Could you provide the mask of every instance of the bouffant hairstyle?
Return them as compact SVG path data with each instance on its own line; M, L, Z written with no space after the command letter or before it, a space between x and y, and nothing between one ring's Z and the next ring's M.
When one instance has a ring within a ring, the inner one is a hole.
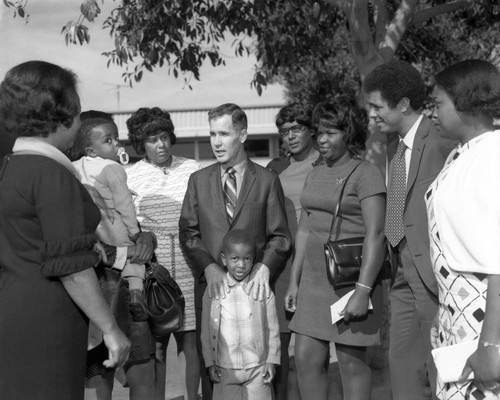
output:
M322 102L317 104L313 112L313 123L316 129L318 129L320 122L329 127L337 129L346 133L344 140L349 151L353 154L358 155L366 149L366 141L369 133L367 128L368 124L368 117L366 111L362 109L353 97L345 95L341 95L336 97L332 102Z
M101 115L92 113L87 115L81 120L81 125L75 138L73 145L68 154L71 161L75 161L86 155L86 148L92 147L91 140L92 133L95 128L99 126L107 125L111 125L117 130L117 126L111 118L102 118L98 117L88 118L88 115Z
M18 65L8 71L3 81L0 85L0 130L14 137L25 136L38 136L45 137L54 132L60 124L68 128L72 125L74 117L80 113L80 102L76 87L77 83L76 75L72 72L50 63L41 61L30 61Z
M230 115L232 120L233 126L241 131L248 128L248 123L246 113L237 105L233 103L225 103L213 109L208 112L208 120L210 121L221 117L225 115Z
M230 246L237 244L242 244L250 246L253 250L255 255L256 249L256 245L255 240L246 230L240 229L234 229L236 230L231 230L224 236L222 244L222 248L221 253L226 254L229 250Z
M367 75L363 84L363 91L368 94L376 91L380 91L382 97L388 104L390 108L394 108L402 98L408 98L410 102L410 107L416 111L422 109L426 96L426 92L423 80L419 72L410 63L400 60L396 61L392 61L376 67Z
M175 146L176 140L176 136L174 130L174 126L169 113L157 107L152 108L139 108L126 122L128 130L128 136L136 153L141 156L145 154L144 142L148 137L157 135L161 133L167 133L169 136L171 144Z
M276 116L275 122L278 129L286 123L291 123L295 121L300 124L311 128L313 127L312 118L312 107L307 105L303 105L298 103L292 103L281 108Z
M496 118L500 117L500 72L494 65L486 61L478 60L465 60L449 67L438 74L435 79L436 85L443 89L449 96L452 100L458 112L475 115L483 114L492 118Z

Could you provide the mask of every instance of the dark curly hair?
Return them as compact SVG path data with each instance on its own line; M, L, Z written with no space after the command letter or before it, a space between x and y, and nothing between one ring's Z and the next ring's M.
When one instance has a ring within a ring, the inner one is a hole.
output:
M300 124L308 127L313 129L312 116L312 107L307 105L303 105L298 103L291 103L281 108L276 116L275 122L278 129L286 123L290 123L295 121Z
M230 115L232 119L233 126L241 130L248 129L248 123L246 114L241 108L241 107L233 103L225 103L213 109L208 112L208 117L209 121L216 119L225 115Z
M172 145L175 145L176 141L176 136L174 130L174 126L171 120L169 112L163 110L158 107L151 108L139 108L126 122L128 130L128 136L131 143L137 154L141 156L145 154L144 140L151 136L154 136L164 132L168 134Z
M500 72L494 65L486 61L478 60L465 60L449 67L442 71L435 77L436 85L443 89L451 98L458 112L475 115L479 114L483 114L493 119L500 117Z
M76 90L77 80L76 75L72 72L56 65L42 61L30 61L18 65L7 72L4 80L0 85L0 131L14 137L25 136L37 136L46 137L51 133L55 132L58 126L62 125L68 128L72 125L74 117L80 113L80 100Z
M386 101L390 108L395 108L401 99L405 97L409 99L411 108L415 111L420 110L423 106L426 95L425 86L422 78L419 72L412 65L405 61L397 60L376 67L367 75L363 84L363 91L368 94L379 90L382 98Z
M344 140L348 150L353 154L358 155L366 149L366 142L368 135L368 117L366 112L357 102L353 97L345 95L340 95L330 102L322 102L316 105L313 112L313 124L317 130L321 121L328 126L345 132Z

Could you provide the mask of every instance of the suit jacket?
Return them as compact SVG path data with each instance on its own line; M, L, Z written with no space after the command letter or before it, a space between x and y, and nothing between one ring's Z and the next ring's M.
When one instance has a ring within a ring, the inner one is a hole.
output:
M441 170L448 155L456 144L456 142L443 138L435 128L431 120L424 116L416 133L412 150L407 182L405 208L403 218L404 229L408 247L420 276L427 288L437 295L438 291L437 284L430 257L429 238L427 219L427 213L424 196L429 186ZM388 144L387 152L389 160L389 177L392 177L394 158L398 144L398 139Z
M196 172L191 175L181 211L179 223L181 244L191 263L195 279L195 303L199 308L206 283L203 270L212 262L221 265L220 254L224 234L233 229L243 229L249 232L255 239L257 250L255 261L264 263L269 269L272 278L279 273L284 266L291 251L291 237L286 218L283 191L277 174L262 167L248 160L236 206L233 221L229 222L223 198L220 165L216 163Z

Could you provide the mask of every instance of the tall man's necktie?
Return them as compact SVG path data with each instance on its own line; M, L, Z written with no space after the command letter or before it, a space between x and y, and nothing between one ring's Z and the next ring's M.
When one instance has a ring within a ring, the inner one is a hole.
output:
M236 206L237 196L237 187L235 174L236 170L232 167L228 167L226 171L227 177L224 186L224 197L226 210L231 222L233 218Z
M385 225L385 234L392 246L397 246L404 236L403 216L406 196L406 171L405 152L407 147L402 139L400 141L395 156L393 172L387 201L387 205Z

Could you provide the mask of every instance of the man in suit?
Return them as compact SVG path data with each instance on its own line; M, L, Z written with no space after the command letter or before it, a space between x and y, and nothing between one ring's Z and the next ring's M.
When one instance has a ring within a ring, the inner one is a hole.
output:
M391 317L389 361L393 399L415 400L435 398L436 370L431 355L430 328L438 309L438 288L430 258L428 228L424 194L443 166L447 156L455 144L439 136L432 122L421 113L426 95L423 80L416 69L404 61L394 61L377 67L366 77L363 88L370 117L381 132L392 136L395 140L389 143L387 152L389 161L387 204L385 230L391 255L393 271L393 282L390 295L391 307Z
M197 333L199 337L200 330L202 299L204 291L208 290L209 296L225 296L229 291L229 284L220 259L222 241L225 234L232 229L244 229L255 238L257 249L256 263L253 268L250 283L246 289L248 293L252 292L253 296L262 300L270 294L269 282L284 266L291 250L291 239L285 212L283 191L277 174L254 163L248 158L244 149L244 143L247 137L247 116L239 106L228 103L215 108L208 113L210 129L210 141L217 163L196 172L190 177L186 194L183 202L179 224L180 232L180 241L186 254L190 260L195 278L195 302L197 317ZM203 399L210 399L208 382L206 374L202 377Z

